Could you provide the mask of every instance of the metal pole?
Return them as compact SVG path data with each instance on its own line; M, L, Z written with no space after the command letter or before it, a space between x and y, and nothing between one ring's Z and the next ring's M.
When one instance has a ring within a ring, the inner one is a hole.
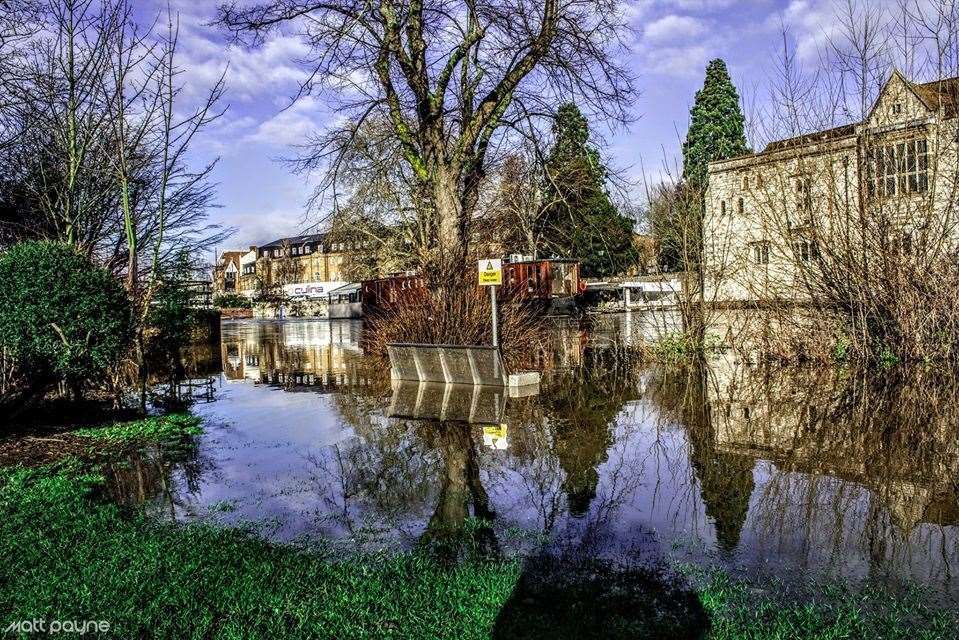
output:
M492 311L492 343L494 347L499 347L498 324L498 319L497 298L496 291L497 287L494 285L489 287L490 291Z

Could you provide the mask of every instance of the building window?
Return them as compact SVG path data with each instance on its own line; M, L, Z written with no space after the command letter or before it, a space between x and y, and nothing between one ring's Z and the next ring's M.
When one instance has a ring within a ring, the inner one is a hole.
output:
M917 193L925 193L928 189L928 147L927 140L923 138L900 142L880 147L874 150L868 169L871 174L868 183L869 195L873 197L892 197Z
M813 205L812 196L812 180L807 176L797 177L795 182L797 207L801 220L807 221L812 212Z
M749 176L745 174L742 178L742 189L745 191L749 189Z
M770 247L768 242L757 242L751 244L751 255L752 259L755 264L768 265L770 257Z
M745 210L744 205L744 198L740 197L738 200L738 213L743 216Z
M902 111L902 104L898 102L897 103L893 103L891 109L892 115L896 116L901 115Z
M310 254L311 252L311 246L309 245L304 245L303 249L303 253L306 254Z
M808 262L814 259L819 259L819 254L818 245L814 241L806 240L800 240L793 243L796 259L802 262Z
M720 203L720 210L721 216L725 216L726 214L726 202L727 201L723 200Z

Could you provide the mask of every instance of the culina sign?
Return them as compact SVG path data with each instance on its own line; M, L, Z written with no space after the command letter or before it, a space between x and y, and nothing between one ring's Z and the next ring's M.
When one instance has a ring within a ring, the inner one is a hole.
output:
M321 282L299 283L282 286L285 296L291 298L326 298L329 292L335 289L346 285L346 282L335 281L333 282Z

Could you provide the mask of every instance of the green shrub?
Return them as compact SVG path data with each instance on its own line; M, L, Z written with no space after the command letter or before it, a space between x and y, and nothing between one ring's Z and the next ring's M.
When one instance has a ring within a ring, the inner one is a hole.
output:
M33 381L64 381L77 394L85 382L96 379L119 360L127 348L131 334L131 314L129 301L124 290L113 276L68 245L47 241L32 241L15 245L0 256L0 343L19 368Z

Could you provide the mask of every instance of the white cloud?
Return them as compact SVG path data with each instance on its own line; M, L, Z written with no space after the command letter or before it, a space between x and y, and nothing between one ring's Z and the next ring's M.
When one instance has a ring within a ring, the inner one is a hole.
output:
M689 16L667 15L650 23L644 30L645 39L652 43L665 43L688 39L700 35L706 31L706 25L700 20Z
M687 11L696 12L702 12L713 11L729 7L736 4L737 0L669 0L666 4L680 8Z
M261 143L274 146L287 146L305 143L311 136L316 134L322 127L320 120L323 114L323 110L317 99L311 96L306 96L299 99L292 105L260 123L255 130L244 138L246 142Z
M702 76L713 49L706 45L696 44L683 47L658 47L648 52L645 58L645 64L658 74L688 78L692 78Z
M253 245L260 245L282 237L287 237L301 234L308 225L302 212L302 208L294 205L291 209L277 209L259 212L230 212L229 225L236 227L236 232L221 249L244 249Z

